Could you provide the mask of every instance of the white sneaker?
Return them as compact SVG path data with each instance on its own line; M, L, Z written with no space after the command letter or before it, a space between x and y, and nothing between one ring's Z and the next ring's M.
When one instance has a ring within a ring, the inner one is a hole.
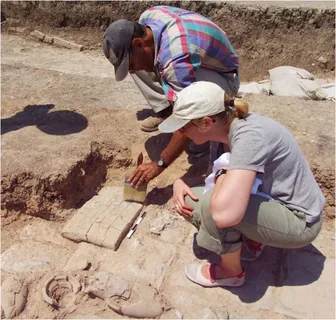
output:
M211 279L208 279L203 276L201 270L203 265L197 264L188 264L185 268L185 273L187 278L193 282L200 285L204 287L218 287L225 286L234 287L238 287L243 285L245 281L245 274L244 269L238 276L222 279L217 279L216 281L214 274ZM215 264L210 264L210 275L214 273Z

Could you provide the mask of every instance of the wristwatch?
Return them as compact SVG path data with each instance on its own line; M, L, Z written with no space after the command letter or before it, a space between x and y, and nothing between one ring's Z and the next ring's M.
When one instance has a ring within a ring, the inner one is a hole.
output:
M157 162L158 167L159 167L164 169L168 167L167 163L165 161L161 156Z
M215 180L214 178L215 182L216 182L219 177L223 174L226 174L227 173L227 169L223 169L225 168L221 169L220 169L216 171L215 176Z

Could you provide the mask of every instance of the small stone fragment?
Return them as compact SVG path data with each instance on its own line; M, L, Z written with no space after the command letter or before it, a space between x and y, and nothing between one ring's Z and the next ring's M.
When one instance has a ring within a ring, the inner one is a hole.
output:
M323 65L327 64L328 60L324 57L322 56L318 58L318 61L323 64L325 64Z
M47 36L45 36L43 42L46 43L53 44L53 37Z

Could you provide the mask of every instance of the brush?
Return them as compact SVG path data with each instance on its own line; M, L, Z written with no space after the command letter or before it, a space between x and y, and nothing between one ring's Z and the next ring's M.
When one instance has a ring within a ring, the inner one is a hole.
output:
M126 178L124 184L124 200L126 201L130 201L142 203L145 201L146 195L147 185L146 183L141 185L138 189L134 188ZM137 166L141 165L143 161L143 155L141 151L137 159Z

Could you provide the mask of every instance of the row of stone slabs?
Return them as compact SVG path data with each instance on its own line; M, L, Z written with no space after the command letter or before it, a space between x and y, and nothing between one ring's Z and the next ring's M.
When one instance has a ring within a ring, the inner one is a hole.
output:
M62 230L62 236L76 242L80 242L84 241L96 245L112 249L116 251L142 210L143 205L135 202L128 202L123 200L123 189L119 187L105 187L100 190L99 194L88 201L79 209Z

